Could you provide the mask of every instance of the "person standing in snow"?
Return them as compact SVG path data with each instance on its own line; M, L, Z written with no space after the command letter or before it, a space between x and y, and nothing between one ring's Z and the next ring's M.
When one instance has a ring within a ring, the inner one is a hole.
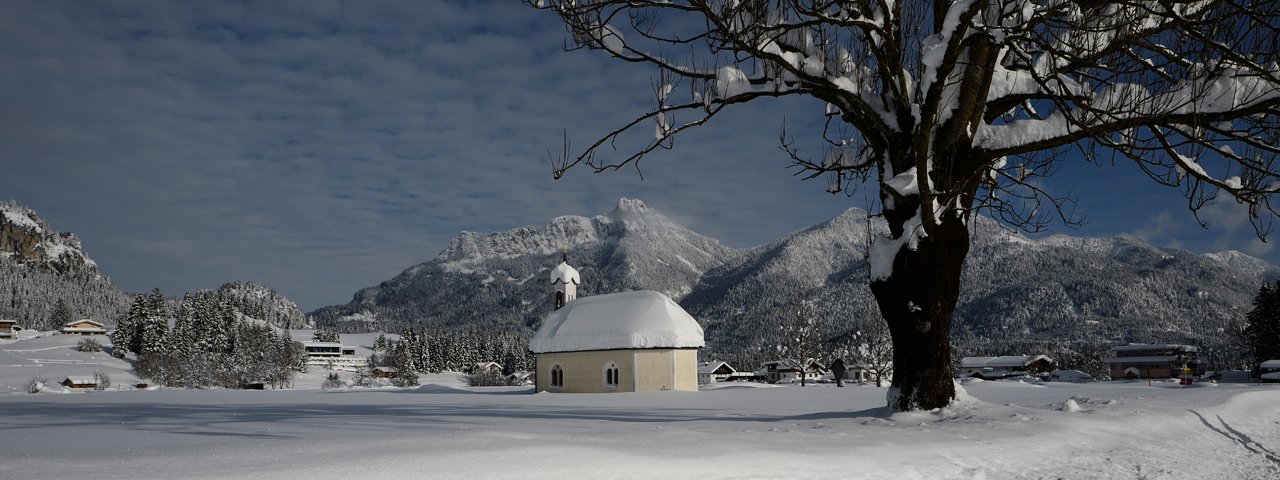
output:
M833 363L830 368L836 381L838 387L843 387L843 379L846 369L843 361L841 358L837 358Z

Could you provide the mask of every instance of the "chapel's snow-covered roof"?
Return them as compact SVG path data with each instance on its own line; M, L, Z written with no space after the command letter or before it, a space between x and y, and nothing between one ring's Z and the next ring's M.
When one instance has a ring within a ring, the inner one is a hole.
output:
M548 315L542 326L530 341L530 349L535 353L622 349L678 348L696 348L704 346L703 330L691 316L667 296L655 291L633 291L575 299Z
M580 279L578 271L571 266L565 261L563 261L551 271L550 277L550 281L553 285L559 283L572 283L575 285L580 285Z

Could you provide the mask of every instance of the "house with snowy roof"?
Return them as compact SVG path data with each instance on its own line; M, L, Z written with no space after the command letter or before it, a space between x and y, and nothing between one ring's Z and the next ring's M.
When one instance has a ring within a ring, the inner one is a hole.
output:
M988 380L1019 376L1034 375L1053 370L1055 363L1050 357L1043 355L1017 355L1015 356L972 357L965 357L961 359L961 365L958 373L958 377L974 377Z
M14 339L17 331L21 329L17 327L17 320L12 320L0 319L0 340Z
M553 287L556 309L548 315L528 344L535 355L537 391L576 393L635 392L679 390L698 391L697 351L704 346L703 329L687 312L664 294L653 291L634 291L578 298L575 289L580 283L579 273L567 263L567 251L561 262L551 271L550 282Z
M478 362L470 366L464 368L464 373L472 374L473 375L485 372L496 372L501 374L503 367L498 363L490 361L491 362Z
M82 319L76 321L68 322L62 327L61 332L65 334L82 335L106 335L105 324L89 319Z
M1183 368L1189 368L1192 375L1203 375L1203 369L1197 358L1198 349L1193 346L1174 344L1150 344L1133 343L1112 347L1112 356L1103 361L1109 365L1110 374L1112 379L1163 378L1174 378L1182 376Z
M798 362L794 360L784 359L766 362L763 367L764 375L768 383L782 383L809 382L815 382L821 379L826 372L826 367L812 358L806 362ZM805 368L800 368L803 363Z
M98 381L95 376L73 376L66 376L60 384L68 388L81 389L97 389Z
M698 375L698 384L708 384L726 381L737 371L727 363L722 361L710 361L708 362L700 362L697 369Z
M1275 383L1280 382L1280 359L1273 359L1260 362L1258 368L1260 381L1268 383Z

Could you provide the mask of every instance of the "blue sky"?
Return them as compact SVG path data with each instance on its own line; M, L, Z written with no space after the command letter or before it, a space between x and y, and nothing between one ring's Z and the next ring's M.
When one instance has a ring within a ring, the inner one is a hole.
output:
M792 176L777 141L784 117L791 133L820 125L822 104L791 100L745 106L678 140L675 149L644 160L643 181L633 168L599 175L580 169L555 182L546 152L559 152L564 131L581 146L651 106L653 69L611 60L599 52L563 52L564 32L556 17L509 1L307 2L0 1L0 196L33 208L57 228L74 231L104 272L128 292L160 287L172 295L240 279L277 289L307 309L347 302L356 290L390 278L412 264L430 260L461 230L488 232L544 222L561 214L595 215L611 210L619 197L638 198L700 232L737 247L756 245L830 218L864 198L826 195L823 180L803 182ZM1076 162L1051 181L1053 191L1074 191L1091 223L1079 230L1055 229L1074 235L1137 235L1154 243L1198 252L1239 249L1275 262L1280 256L1254 238L1241 209L1229 204L1215 205L1201 215L1213 224L1207 231L1196 226L1177 192L1157 187L1130 165L1098 168Z

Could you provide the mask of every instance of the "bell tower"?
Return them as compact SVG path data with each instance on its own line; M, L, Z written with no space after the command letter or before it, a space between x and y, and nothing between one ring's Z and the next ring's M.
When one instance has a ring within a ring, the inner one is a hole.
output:
M551 271L550 280L554 290L554 308L557 310L576 298L576 288L580 283L580 279L578 271L568 264L567 253L567 244L562 254L562 261Z

